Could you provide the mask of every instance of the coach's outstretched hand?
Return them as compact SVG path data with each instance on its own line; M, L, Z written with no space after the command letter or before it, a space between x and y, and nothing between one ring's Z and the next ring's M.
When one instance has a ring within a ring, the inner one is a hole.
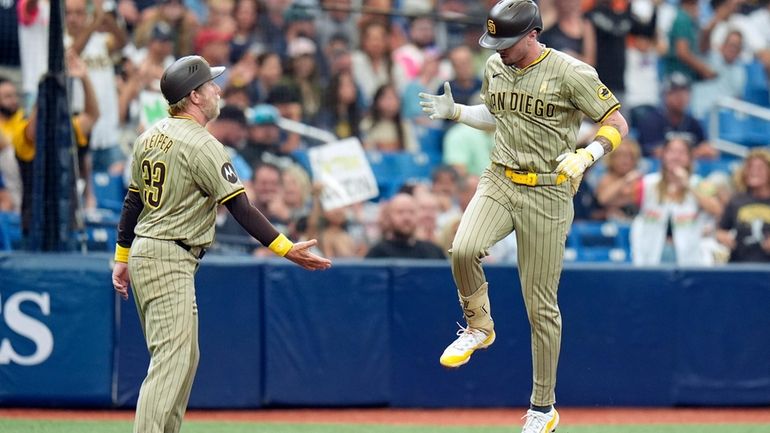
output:
M444 95L433 95L421 92L418 96L422 99L419 104L422 106L422 111L428 115L431 120L442 119L456 120L459 115L459 109L456 105L453 98L449 82L444 82Z
M317 244L317 239L310 239L312 240L295 243L289 251L284 257L308 270L325 270L331 267L331 262L329 259L321 257L311 252L310 249Z

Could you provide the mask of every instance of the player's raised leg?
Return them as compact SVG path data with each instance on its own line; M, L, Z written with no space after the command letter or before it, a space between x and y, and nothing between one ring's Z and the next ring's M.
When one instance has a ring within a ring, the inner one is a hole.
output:
M458 367L467 363L475 350L488 347L495 341L494 327L488 295L488 285L481 264L481 259L489 253L487 249L513 231L513 221L511 217L512 206L509 199L506 195L509 190L508 179L502 178L495 172L488 170L482 177L477 191L463 215L452 245L451 256L452 272L467 325L459 330L457 339L446 348L440 359L440 363L447 367Z

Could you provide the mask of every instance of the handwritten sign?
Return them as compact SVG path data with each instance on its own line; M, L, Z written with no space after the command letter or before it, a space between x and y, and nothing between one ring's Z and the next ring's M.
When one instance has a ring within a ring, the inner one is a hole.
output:
M324 209L329 210L368 200L379 195L377 183L360 141L355 137L310 148L308 152L312 171L315 178L323 184L323 190L321 196L321 204Z

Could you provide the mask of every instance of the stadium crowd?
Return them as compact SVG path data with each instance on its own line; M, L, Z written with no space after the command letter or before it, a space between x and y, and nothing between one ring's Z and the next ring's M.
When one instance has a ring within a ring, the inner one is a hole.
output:
M448 0L125 0L64 0L65 43L74 127L81 150L81 192L86 209L101 208L103 203L92 184L96 176L123 177L133 141L147 126L168 115L158 84L164 69L178 57L196 53L212 64L229 67L215 82L223 89L221 115L207 127L227 148L253 202L279 229L295 239L319 238L319 251L327 257L444 258L465 209L487 164L493 141L490 133L426 118L418 105L419 92L442 93L443 81L450 81L456 103L479 103L483 65L491 52L478 47L485 14L494 1ZM539 0L545 27L539 40L595 67L602 81L619 97L631 127L631 137L588 173L575 199L576 221L611 222L629 227L630 252L635 264L679 263L685 265L708 265L733 261L770 262L770 152L758 145L743 160L719 151L708 131L711 113L723 98L751 99L749 71L759 69L766 83L770 65L770 1L731 0ZM22 208L24 187L31 181L23 172L34 156L34 122L37 85L47 67L49 0L15 0L12 7L1 6L0 60L0 211L19 213ZM313 179L302 155L322 141L279 128L279 119L289 119L328 131L339 138L357 137L369 154L420 153L429 161L425 176L379 180L399 184L376 199L337 209L323 209L319 197L324 186ZM266 254L224 211L219 214L215 251L225 254ZM496 245L485 260L510 263L517 261L514 236ZM584 142L595 134L589 122L581 133ZM770 106L766 94L749 102Z

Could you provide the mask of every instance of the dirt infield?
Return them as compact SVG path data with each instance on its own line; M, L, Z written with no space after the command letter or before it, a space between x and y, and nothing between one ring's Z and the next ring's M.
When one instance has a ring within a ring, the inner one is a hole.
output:
M518 423L525 410L507 408L503 409L447 409L425 410L401 409L315 409L220 411L189 411L185 418L189 420L210 421L230 421L298 423L390 424L429 425L509 425ZM770 424L770 411L765 408L751 409L735 408L671 409L630 408L609 409L605 408L567 408L559 408L562 420L572 425L609 424L741 424ZM0 418L98 420L129 420L133 418L133 411L97 410L17 409L0 409Z

